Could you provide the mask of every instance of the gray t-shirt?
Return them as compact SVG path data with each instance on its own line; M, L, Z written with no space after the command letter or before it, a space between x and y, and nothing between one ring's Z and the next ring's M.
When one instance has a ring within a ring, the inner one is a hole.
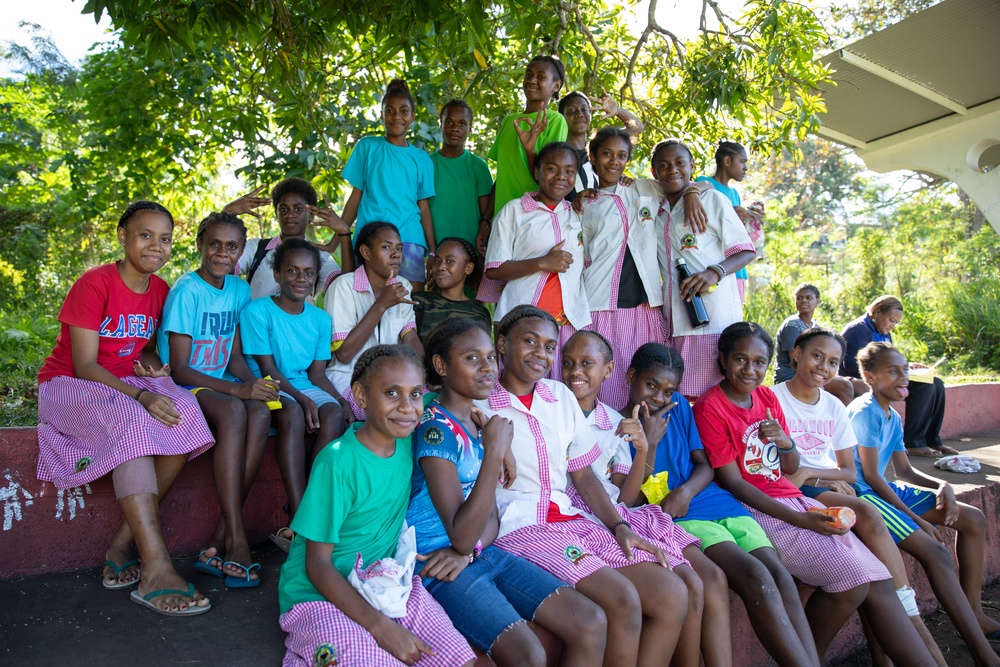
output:
M819 324L814 320L810 326L801 320L797 313L785 319L779 327L776 336L777 355L774 376L774 383L778 384L789 380L795 375L795 369L791 366L790 353L794 348L796 338L803 332Z

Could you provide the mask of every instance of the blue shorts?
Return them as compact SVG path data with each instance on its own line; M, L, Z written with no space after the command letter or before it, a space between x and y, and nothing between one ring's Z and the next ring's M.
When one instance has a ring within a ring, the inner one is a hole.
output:
M426 249L421 245L403 242L403 246L402 257L399 275L411 282L417 282L422 283L426 282L426 267L425 263Z
M329 403L337 403L338 400L325 391L318 388L299 389L300 393L312 400L318 409ZM284 391L280 391L279 395L290 399L295 400L291 395Z
M484 549L478 559L463 570L454 582L443 582L436 579L422 578L423 585L448 614L456 628L474 647L489 653L494 643L507 628L523 620L532 620L537 610L549 596L567 584L532 563L492 545Z
M816 499L818 495L832 490L826 487L820 487L809 485L802 485L799 489L802 494L811 499Z
M884 520L894 542L898 544L921 528L905 513L872 492L861 494L860 497L873 505L878 509ZM900 500L916 515L920 516L935 508L937 499L936 494L930 491L903 485L899 485L893 482L888 482L889 486Z

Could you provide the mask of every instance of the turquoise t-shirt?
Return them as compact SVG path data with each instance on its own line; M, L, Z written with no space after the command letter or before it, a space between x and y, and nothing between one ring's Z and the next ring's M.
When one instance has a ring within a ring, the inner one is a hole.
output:
M860 447L878 449L878 474L884 477L885 470L894 452L905 451L901 418L897 412L891 408L888 418L870 391L852 401L847 408L847 414L858 443L854 456L857 475L854 487L859 495L873 492L864 475L859 454Z
M517 134L514 124L515 120L524 118L533 122L537 114L520 112L506 116L487 156L496 162L495 216L510 200L519 199L527 192L533 192L539 188L533 174L528 168L527 156ZM536 140L536 155L546 144L558 141L565 141L568 135L568 126L564 117L556 110L546 109L548 122L546 127Z
M308 378L308 367L316 360L329 361L331 357L332 320L326 312L305 302L303 312L298 315L288 314L275 304L272 297L263 297L249 302L241 315L241 340L245 356L260 355L270 355L274 357L275 365L296 390L316 388ZM260 371L255 361L248 358L252 372L260 378Z
M720 192L730 200L734 207L741 206L741 197L736 189L722 184L712 176L699 176L694 181L706 181L710 183L714 189ZM735 273L735 277L744 280L748 280L748 272L744 266Z
M418 551L423 554L450 545L450 539L430 496L425 476L419 462L424 457L442 458L454 464L462 487L463 498L467 499L478 477L484 456L481 438L468 432L456 418L437 402L433 402L425 409L419 425L413 436L414 460L410 506L406 517L407 523L415 528Z
M168 334L172 332L192 337L191 356L189 362L190 368L209 376L229 381L237 380L227 371L234 338L241 311L251 300L250 285L235 275L225 275L222 289L218 289L209 284L194 271L178 279L166 298L161 325L157 332L157 343L159 355L164 364L170 363Z
M429 201L436 241L453 236L463 238L475 246L475 238L478 231L480 218L479 197L489 195L493 185L493 180L486 162L481 158L467 151L457 158L449 158L436 151L430 157L434 170L435 196Z
M428 247L421 224L418 201L434 197L434 168L429 156L422 150L410 144L403 147L393 145L383 136L366 136L357 143L342 173L343 177L354 187L363 191L353 237L356 241L359 231L367 224L376 221L392 222L398 228L403 242Z
M379 457L357 440L356 432L363 424L355 422L341 438L325 446L313 463L302 502L290 527L295 533L286 562L281 569L279 585L279 605L282 614L301 602L326 600L309 579L305 561L307 540L335 545L331 560L337 571L346 578L354 566L358 553L362 556L364 568L380 559L394 556L407 508L413 463L410 439L397 439L394 453L387 458Z

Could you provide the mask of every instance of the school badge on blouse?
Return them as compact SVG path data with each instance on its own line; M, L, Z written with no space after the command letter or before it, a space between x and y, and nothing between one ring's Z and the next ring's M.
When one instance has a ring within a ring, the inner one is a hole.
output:
M650 207L646 206L642 206L639 211L641 220L644 222L652 221L652 215Z
M698 248L697 238L696 235L689 233L682 235L681 242L681 250L697 250Z
M315 649L313 657L313 667L334 667L338 664L337 649L331 644L321 644Z
M578 239L578 243L579 247L584 245L583 240L583 236L582 232L583 231L579 232L577 237Z
M571 545L564 550L564 555L569 562L575 565L582 561L588 554L578 547Z
M92 463L92 458L88 456L84 456L76 462L74 468L74 472L78 473L83 471Z
M444 432L437 426L430 426L423 432L423 439L426 444L433 445L441 445L444 441Z

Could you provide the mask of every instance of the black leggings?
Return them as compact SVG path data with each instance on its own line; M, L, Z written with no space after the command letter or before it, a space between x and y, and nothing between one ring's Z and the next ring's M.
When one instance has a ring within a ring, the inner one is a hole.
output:
M906 448L939 448L942 444L940 436L945 407L945 388L942 380L935 377L932 383L909 382L909 396L905 399L906 411L903 437Z

